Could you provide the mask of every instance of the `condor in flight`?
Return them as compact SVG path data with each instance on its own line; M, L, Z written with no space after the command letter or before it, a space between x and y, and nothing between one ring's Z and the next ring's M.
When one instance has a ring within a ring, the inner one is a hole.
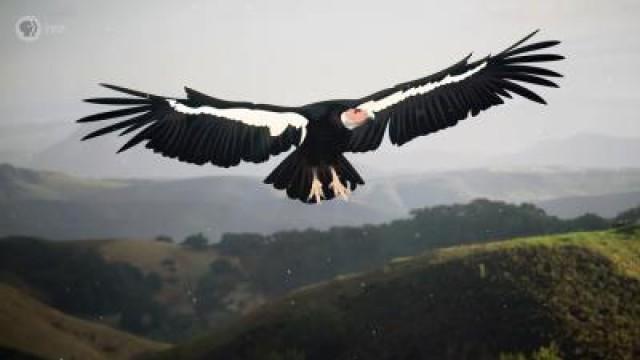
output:
M274 169L264 182L286 192L289 197L307 203L317 203L337 197L345 199L364 181L342 153L373 151L379 147L387 130L392 144L400 146L415 138L452 126L469 115L473 116L516 95L544 104L544 99L521 84L529 84L557 87L548 77L562 77L558 73L533 64L561 60L563 56L538 52L556 45L559 41L547 41L525 44L537 31L499 53L469 62L470 55L450 67L432 75L400 84L359 99L328 100L297 107L290 107L221 100L185 87L186 99L160 96L106 84L101 85L131 96L85 99L89 103L123 106L116 110L99 113L79 119L80 123L115 119L119 120L85 136L83 140L121 130L120 136L139 130L118 152L146 141L146 147L164 156L199 165L209 163L224 167L236 166L242 161L260 163L295 146L294 151Z

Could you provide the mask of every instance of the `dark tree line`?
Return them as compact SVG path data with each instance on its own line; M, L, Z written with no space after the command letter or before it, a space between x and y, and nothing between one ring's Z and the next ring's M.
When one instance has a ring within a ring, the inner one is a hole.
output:
M588 214L574 219L564 220L548 215L541 209L529 204L516 205L480 199L464 205L450 205L430 207L412 211L410 218L379 225L367 225L359 227L338 227L325 231L312 230L280 232L267 236L256 234L225 234L220 243L214 246L223 254L240 258L246 273L242 276L248 276L258 288L268 294L278 294L303 285L332 278L341 274L371 270L379 267L394 257L410 256L433 248L496 240L503 240L516 237L604 229L610 227L610 221L596 215Z

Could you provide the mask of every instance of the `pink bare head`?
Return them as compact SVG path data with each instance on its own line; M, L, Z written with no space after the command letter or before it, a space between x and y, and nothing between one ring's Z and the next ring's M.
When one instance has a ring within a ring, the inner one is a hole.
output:
M351 108L344 111L341 116L344 125L348 128L352 129L360 126L366 123L371 118L370 114L366 111L358 108Z

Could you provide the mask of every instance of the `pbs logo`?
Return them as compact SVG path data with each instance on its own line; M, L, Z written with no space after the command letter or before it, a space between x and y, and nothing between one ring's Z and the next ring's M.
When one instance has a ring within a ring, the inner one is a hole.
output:
M16 23L15 27L18 38L24 41L31 42L36 40L40 37L42 30L41 24L35 16L22 16Z

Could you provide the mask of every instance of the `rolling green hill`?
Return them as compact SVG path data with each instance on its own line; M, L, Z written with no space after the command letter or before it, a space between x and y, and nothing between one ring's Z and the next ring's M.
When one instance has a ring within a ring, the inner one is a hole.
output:
M231 326L168 351L153 359L286 359L291 360L338 359L496 359L507 353L529 354L543 347L558 347L562 359L632 359L640 357L640 229L635 226L621 229L524 238L508 241L445 248L414 257L398 258L376 272L356 274L299 290L255 312Z
M168 345L143 339L111 328L106 326L83 320L64 314L34 299L24 292L0 283L0 352L0 359L84 359L89 360L128 359L146 352L152 352L167 348Z
M385 224L356 227L335 227L328 231L309 230L280 232L269 235L244 233L226 235L220 243L201 248L191 248L173 243L140 239L117 239L65 241L58 242L26 237L8 237L0 240L0 279L32 289L41 301L65 312L89 320L97 320L123 330L157 340L175 343L188 339L196 334L222 327L259 306L290 291L350 273L371 271L384 265L393 258L418 254L426 250L449 246L509 239L514 237L605 229L610 226L609 220L589 215L569 220L558 219L529 204L514 205L478 199L468 204L425 208L413 211L411 217Z

